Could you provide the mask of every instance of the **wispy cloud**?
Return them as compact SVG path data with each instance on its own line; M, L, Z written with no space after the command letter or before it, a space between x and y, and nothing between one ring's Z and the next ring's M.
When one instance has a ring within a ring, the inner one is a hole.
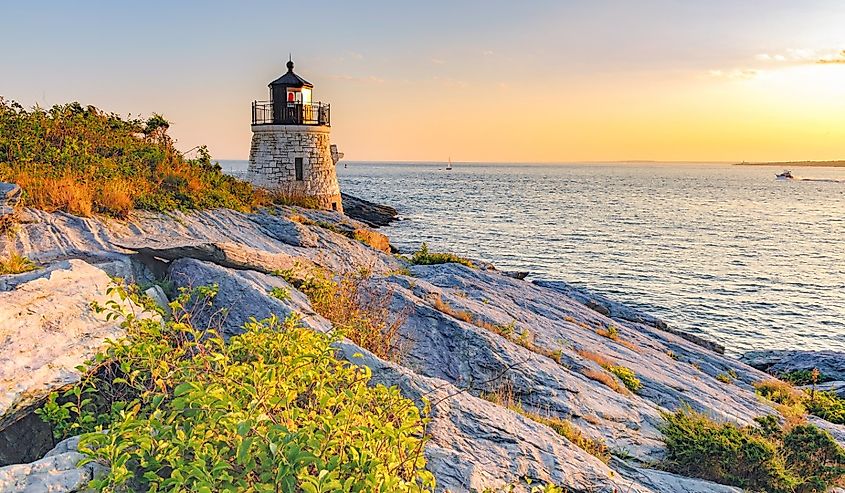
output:
M756 61L768 62L790 64L810 64L845 63L845 50L820 50L801 48L790 48L781 53L769 54L771 53L762 53L755 56Z
M822 64L845 64L845 50L843 50L833 56L820 58L815 63Z
M466 88L471 85L466 81L449 77L444 77L436 76L432 79L445 87L456 88Z
M711 70L707 73L712 77L736 80L749 80L755 78L759 73L759 71L754 69L734 69L730 70Z
M386 82L386 80L382 78L373 75L367 76L355 76L344 74L339 74L330 76L333 80L342 80L347 81L362 82L374 84L382 84Z
M432 64L441 65L446 64L446 61L442 59L436 58L431 58L430 61Z
M823 64L845 64L845 50L822 50L802 48L791 48L780 52L762 53L755 55L753 61L749 60L748 65L744 67L737 67L729 69L708 70L708 75L712 77L736 80L748 80L778 70L802 65Z
M483 52L482 50L482 55L486 56L490 56L494 54L495 53L491 50L484 50Z

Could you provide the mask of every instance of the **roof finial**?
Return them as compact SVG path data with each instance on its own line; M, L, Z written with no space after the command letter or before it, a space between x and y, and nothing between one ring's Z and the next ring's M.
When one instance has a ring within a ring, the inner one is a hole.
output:
M289 54L289 60L287 63L287 65L288 71L292 72L294 67L294 63L292 61L292 57L290 53Z

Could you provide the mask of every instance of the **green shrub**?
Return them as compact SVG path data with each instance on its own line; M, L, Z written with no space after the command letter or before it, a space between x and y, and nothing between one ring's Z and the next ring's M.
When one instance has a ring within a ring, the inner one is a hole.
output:
M635 372L629 368L617 365L607 366L606 369L618 377L629 390L637 394L642 387L642 383L637 377Z
M845 475L845 453L828 433L812 425L798 425L787 431L781 428L774 416L758 418L760 428L729 423L717 423L703 415L689 410L663 414L665 421L661 428L668 451L662 466L669 471L688 476L696 477L752 490L774 493L796 493L823 492L829 486L841 481Z
M791 409L797 414L809 413L832 423L839 424L845 424L845 400L837 396L835 392L827 392L810 389L797 389L790 384L779 380L771 379L756 383L755 388L758 394L771 401Z
M800 386L826 382L830 380L830 378L823 374L817 369L808 370L804 369L800 370L796 370L782 373L778 375L779 378L794 385L798 385Z
M451 253L434 253L430 252L426 243L422 243L418 251L414 252L410 260L414 265L430 265L448 263L458 263L473 268L477 268L470 260Z
M285 301L290 300L291 296L290 297L290 292L287 288L281 287L274 287L270 289L269 294L273 297L281 301Z
M804 400L804 405L809 413L832 423L839 424L845 424L845 399L839 398L835 392L806 391L806 396Z
M127 318L127 338L113 343L90 364L88 377L65 394L64 403L54 394L39 413L54 426L57 436L84 433L79 449L92 460L100 461L111 467L108 475L92 482L96 491L228 492L325 491L432 491L434 478L425 468L423 453L425 420L414 403L402 397L396 388L369 385L370 370L336 359L331 337L300 327L296 315L282 322L274 318L246 324L246 333L230 338L228 345L214 332L197 332L184 318L164 324Z

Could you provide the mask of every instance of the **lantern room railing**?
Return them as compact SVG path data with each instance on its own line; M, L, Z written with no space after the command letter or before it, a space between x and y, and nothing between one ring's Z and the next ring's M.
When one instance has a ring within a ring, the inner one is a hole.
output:
M253 101L252 106L252 125L274 124L307 125L317 125L330 126L330 105L318 102L306 103L283 102L275 105L273 101Z

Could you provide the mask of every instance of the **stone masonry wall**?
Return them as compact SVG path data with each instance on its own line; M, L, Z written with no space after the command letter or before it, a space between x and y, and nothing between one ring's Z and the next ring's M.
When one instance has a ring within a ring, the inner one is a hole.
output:
M325 126L291 125L252 125L253 134L248 172L249 178L255 185L280 191L295 196L313 197L321 208L343 212L338 181L330 149L330 128ZM296 181L295 160L298 156L303 159L303 181Z

